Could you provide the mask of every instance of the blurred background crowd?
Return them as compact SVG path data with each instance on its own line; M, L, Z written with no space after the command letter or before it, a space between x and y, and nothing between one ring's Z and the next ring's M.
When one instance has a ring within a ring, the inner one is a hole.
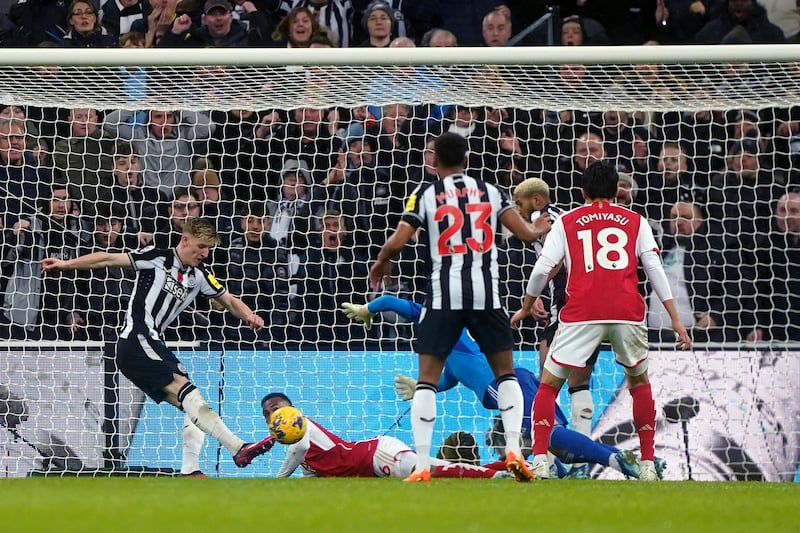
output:
M370 330L351 325L338 309L342 302L368 299L367 271L415 187L436 178L432 163L432 141L441 131L457 131L471 143L468 172L503 187L510 195L522 179L540 176L550 188L538 199L566 209L581 204L580 178L584 168L596 160L611 160L620 172L618 201L645 216L656 230L680 312L698 341L800 341L800 107L666 112L557 110L393 103L385 106L209 111L171 109L165 104L138 111L22 106L7 101L0 109L0 225L2 229L0 339L114 341L133 281L132 273L115 270L43 275L37 262L44 257L70 258L95 250L119 251L148 245L175 246L187 217L206 216L215 219L223 241L209 260L213 273L264 317L269 327L256 335L210 307L188 311L170 337L174 340L311 348L375 345L407 348L411 327L388 314ZM517 1L393 0L368 2L344 0L180 1L173 0L43 1L0 2L0 43L6 47L305 47L532 46L784 43L798 41L798 6L794 0ZM512 237L499 241L507 309L517 309L536 254ZM427 278L425 249L418 245L405 250L388 291L419 301ZM643 92L671 90L658 65L639 65L624 75ZM565 64L552 72L563 90L590 91L591 68ZM647 316L655 341L671 341L670 323L655 303ZM743 65L736 76L744 86L760 76ZM435 90L439 82L435 70L415 71ZM536 337L526 333L520 346L532 347Z

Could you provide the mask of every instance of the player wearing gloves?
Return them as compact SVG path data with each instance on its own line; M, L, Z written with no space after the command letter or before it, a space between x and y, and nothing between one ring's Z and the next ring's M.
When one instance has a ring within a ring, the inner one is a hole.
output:
M486 409L497 410L497 385L490 367L475 341L464 330L452 351L445 360L443 372L437 387L438 392L446 391L461 383L470 389ZM639 474L638 462L633 454L592 440L584 435L566 428L567 420L557 405L555 415L557 425L553 429L550 441L550 450L562 463L596 463L613 468L627 476L638 478ZM372 319L376 314L386 311L393 311L405 319L417 322L422 310L421 305L411 301L384 294L365 305L342 303L343 312L351 319L370 327ZM515 367L515 372L523 393L524 415L522 429L523 438L531 436L531 406L539 387L539 381L533 373L522 367ZM399 397L404 400L413 399L417 381L408 376L398 375L395 379L395 388ZM659 476L666 465L663 461L658 460Z
M328 477L394 477L404 479L411 475L416 465L416 453L400 440L389 436L382 436L355 442L346 441L307 417L308 428L304 436L300 441L289 446L283 463L276 477L289 477L299 466L305 476ZM430 476L444 478L513 478L503 461L484 466L456 463L432 458ZM276 392L266 395L261 401L262 413L268 425L272 413L279 408L292 405L291 401L284 393Z

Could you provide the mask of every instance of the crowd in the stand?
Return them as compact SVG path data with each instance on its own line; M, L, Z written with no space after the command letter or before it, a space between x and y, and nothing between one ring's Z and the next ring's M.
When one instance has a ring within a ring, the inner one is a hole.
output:
M388 232L395 227L407 196L419 184L436 178L431 162L433 137L445 130L459 133L470 141L469 172L511 192L524 177L539 176L549 184L552 201L563 208L579 205L581 172L595 160L611 160L621 173L617 201L646 216L657 230L666 267L683 321L698 341L800 340L800 108L646 113L616 110L603 112L393 104L382 107L205 112L152 109L140 111L19 107L7 101L0 111L1 338L114 341L134 280L132 272L116 269L43 275L37 261L45 257L71 258L95 250L120 251L150 245L175 246L187 217L212 217L224 239L208 261L217 277L266 319L267 328L255 334L216 310L199 308L183 315L173 339L297 346L376 342L406 343L410 325L388 321L368 331L354 325L338 310L341 303L368 298L367 272ZM15 4L0 23L2 46L126 47L262 47L540 45L544 36L536 30L514 44L514 35L545 13L544 2L390 0L371 3L345 0L181 1L110 0L101 7L89 0L50 2L29 0ZM793 1L787 17L777 8L786 2L723 1L547 2L561 5L561 45L595 44L792 42L797 39L798 19ZM532 249L510 237L500 245L507 309L516 310L535 257ZM417 299L426 280L426 252L418 245L400 259L390 291ZM654 298L647 318L656 340L671 340L670 324ZM580 81L587 69L571 64L559 72L566 85ZM656 68L645 65L630 72L645 89Z

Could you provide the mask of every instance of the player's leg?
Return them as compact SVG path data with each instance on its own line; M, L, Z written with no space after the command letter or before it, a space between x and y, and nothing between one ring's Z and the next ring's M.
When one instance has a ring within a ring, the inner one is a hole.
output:
M648 481L658 479L654 463L654 442L656 422L656 414L654 401L647 371L648 365L647 329L642 325L615 324L611 330L609 338L616 356L616 361L624 367L628 388L632 398L633 419L640 443L640 479Z
M549 466L547 458L551 435L555 422L556 399L561 388L573 369L579 369L585 367L595 347L599 345L605 334L605 327L601 324L578 325L560 324L550 347L550 350L540 378L540 385L533 403L532 420L533 452L534 457L532 469L537 477L549 477Z
M590 378L595 364L599 355L600 348L598 347L594 351L585 368L572 369L567 381L571 404L571 426L573 430L589 437L591 433L594 406L590 388ZM578 477L588 477L588 465L580 462L575 462L572 467Z
M494 374L497 387L497 403L504 428L506 460L508 469L513 473L518 481L529 481L533 477L525 462L520 446L520 438L524 412L524 397L516 375L514 371L512 350L514 343L507 313L502 309L474 312L466 320L469 333L474 337L482 352L486 354L487 360Z
M458 312L424 309L417 327L416 350L419 354L419 373L411 408L411 424L416 454L416 466L414 474L406 479L410 481L420 481L419 477L430 471L430 458L432 436L437 413L436 394L445 359L454 346L464 327L462 313Z
M142 334L135 334L126 339L120 339L118 343L117 358L119 367L123 374L141 389L157 403L165 400L185 412L200 430L214 437L234 455L234 460L237 466L246 466L256 457L268 451L274 442L270 437L256 443L246 444L227 428L217 413L210 408L198 389L190 382L185 368L175 355L162 341L154 339Z
M185 413L183 427L181 432L183 444L182 453L181 475L196 477L204 477L200 468L199 459L204 442L205 435L191 420L188 414Z
M551 433L550 442L550 451L562 462L566 464L576 464L595 463L610 467L628 476L638 478L639 472L638 462L633 454L627 451L623 451L592 440L587 436L575 431L557 425Z
M414 446L417 452L416 471L430 470L430 458L432 436L437 413L436 397L437 385L445 362L442 357L429 354L419 354L419 378L412 401L411 412L411 419L412 433L414 440Z

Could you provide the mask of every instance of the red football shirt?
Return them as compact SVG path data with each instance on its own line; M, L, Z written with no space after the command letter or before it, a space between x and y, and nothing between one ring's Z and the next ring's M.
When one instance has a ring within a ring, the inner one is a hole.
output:
M639 256L646 251L659 251L650 226L642 216L628 209L609 202L594 202L564 213L554 224L546 239L542 254L557 263L563 259L567 275L566 302L559 316L561 323L619 322L626 323L641 323L645 318L645 303L638 289L638 274Z

